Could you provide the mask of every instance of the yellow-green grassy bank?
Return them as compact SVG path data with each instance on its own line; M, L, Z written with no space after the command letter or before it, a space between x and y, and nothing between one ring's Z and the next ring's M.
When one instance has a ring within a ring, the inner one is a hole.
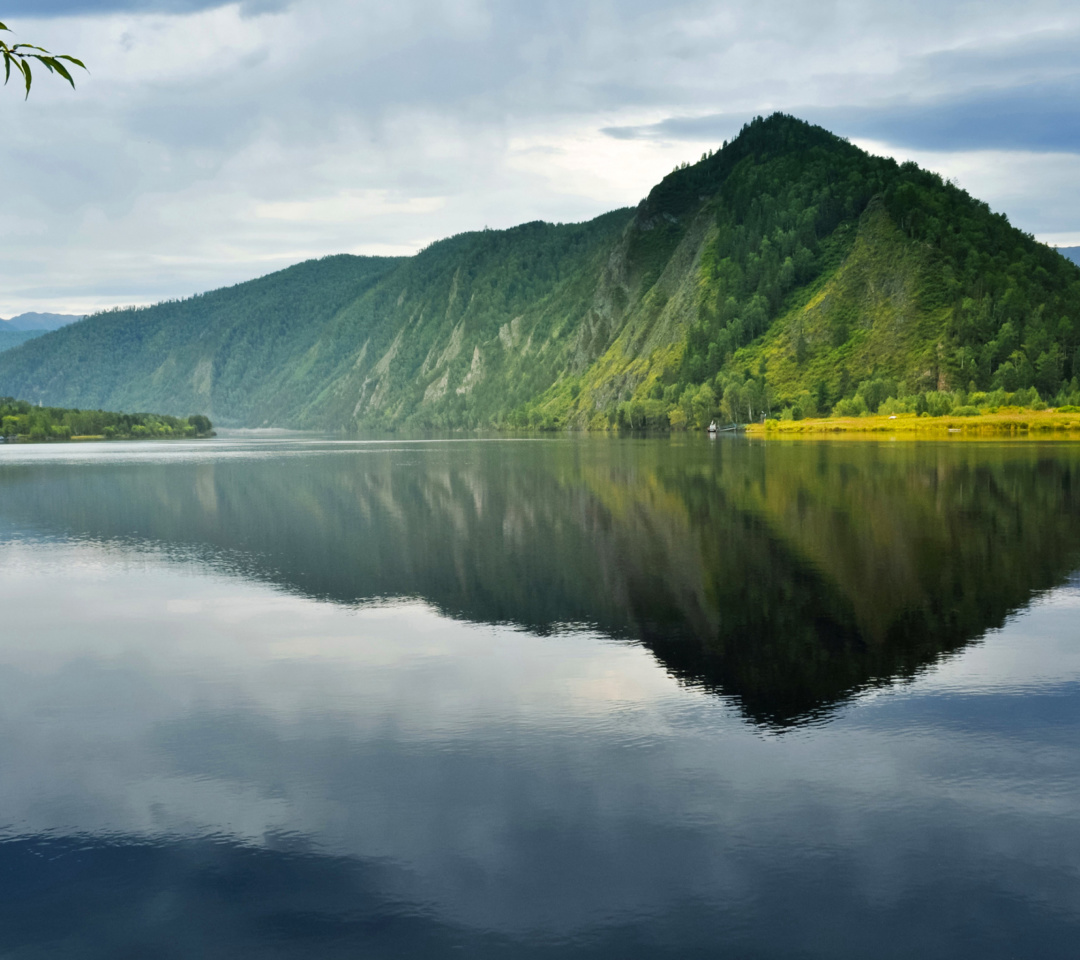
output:
M766 438L793 439L892 437L899 439L978 439L995 438L1080 440L1080 411L1042 410L1015 408L982 411L976 416L959 416L949 415L938 417L919 416L912 413L892 416L838 417L807 419L792 421L767 420L763 423L747 425L747 435Z

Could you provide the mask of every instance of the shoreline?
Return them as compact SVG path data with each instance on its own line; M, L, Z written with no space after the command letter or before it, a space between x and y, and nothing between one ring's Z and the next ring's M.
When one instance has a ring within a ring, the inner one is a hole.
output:
M939 417L927 417L914 414L880 415L861 417L807 419L795 421L769 420L745 426L746 435L757 438L812 439L845 437L887 436L909 439L1038 439L1080 440L1080 412L1071 411L1016 409L989 411L971 416L946 415Z

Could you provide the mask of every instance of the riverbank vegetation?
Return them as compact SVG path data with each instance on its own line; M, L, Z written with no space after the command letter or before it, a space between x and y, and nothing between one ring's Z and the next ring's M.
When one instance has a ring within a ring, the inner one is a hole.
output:
M997 438L1080 439L1080 406L1070 405L1055 409L1039 409L1015 407L983 408L966 407L940 416L911 413L815 418L796 421L770 419L745 427L749 435L784 438L879 434L910 438Z
M820 410L814 397L808 393L746 428L752 434L782 434L788 436L847 433L960 434L967 436L1080 433L1080 391L1075 380L1060 389L1051 407L1034 387L1016 391L934 391L910 393L894 381L877 379L861 383L852 398L839 400L830 410Z
M128 414L95 410L86 410L36 406L10 398L0 398L0 435L8 442L38 442L82 440L199 438L213 436L212 424L207 417L198 414L183 418L147 413Z

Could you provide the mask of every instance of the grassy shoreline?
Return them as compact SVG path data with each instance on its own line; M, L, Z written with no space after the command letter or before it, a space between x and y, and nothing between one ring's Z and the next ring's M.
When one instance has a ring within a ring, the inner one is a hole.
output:
M1034 438L1080 440L1080 413L1071 410L1008 408L984 411L974 416L945 415L938 417L919 416L913 413L856 417L833 417L796 420L772 420L748 425L745 430L748 436L787 439L882 435L899 438L922 439Z

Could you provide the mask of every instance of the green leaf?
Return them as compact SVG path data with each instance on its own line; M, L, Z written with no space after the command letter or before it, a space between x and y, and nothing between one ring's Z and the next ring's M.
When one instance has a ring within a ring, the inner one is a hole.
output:
M16 63L23 71L25 78L26 97L24 99L28 98L31 86L32 78L31 69L27 60L17 60Z
M74 89L75 85L73 79L68 71L56 58L50 57L46 58L42 57L38 57L50 70L56 72L69 82Z
M62 59L71 62L84 69L87 69L82 61L76 58L69 55L57 55L56 59Z

